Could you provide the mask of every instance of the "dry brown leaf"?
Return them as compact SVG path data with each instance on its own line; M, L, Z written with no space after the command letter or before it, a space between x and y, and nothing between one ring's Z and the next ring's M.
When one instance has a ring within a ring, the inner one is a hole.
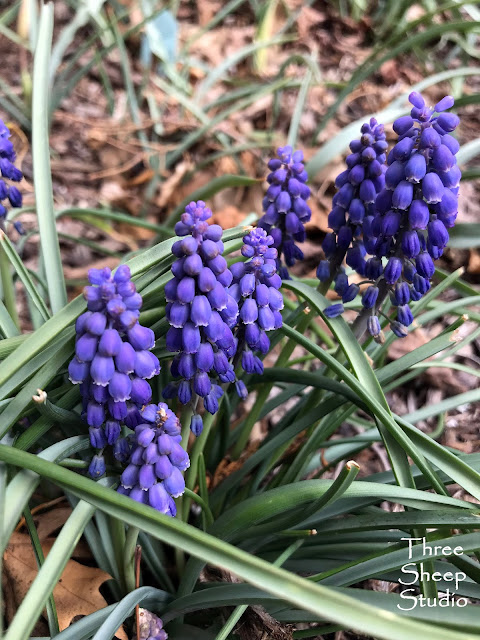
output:
M105 581L112 579L109 574L97 568L85 566L73 560L69 560L61 577L53 592L58 618L60 630L67 629L74 617L88 615L108 605L98 589ZM2 584L7 598L6 607L7 620L9 622L23 600L37 574L37 567L29 535L15 532L12 536L3 557L3 567ZM46 556L53 545L53 540L49 539L42 542L42 547ZM120 630L117 634L121 640L129 640L124 631Z
M419 348L429 342L429 339L423 329L419 328L410 333L404 338L393 342L389 349L389 358L395 360Z
M182 161L176 165L174 172L161 184L159 191L159 195L156 200L156 205L161 208L169 206L172 202L177 203L177 199L174 195L187 172L193 170L195 166L191 161Z
M102 259L94 262L89 265L89 268L94 268L101 269L105 267L110 267L108 268L113 269L117 267L119 262L118 258L112 257L106 257ZM86 268L82 266L73 268L66 265L64 265L65 277L69 279L81 279L86 277Z
M476 274L480 273L480 254L479 252L475 250L471 250L470 253L469 261L468 266L468 272L471 274Z
M38 536L41 542L45 541L49 537L65 523L72 511L71 507L63 507L55 508L43 513L34 516Z
M246 212L240 210L234 206L228 206L223 209L214 213L212 219L213 223L218 224L224 229L228 229L236 226L240 224L244 220L246 216Z
M256 441L254 442L250 442L238 460L231 460L228 456L223 459L218 466L211 481L211 486L214 488L220 484L223 480L242 467L244 463L258 448L260 442Z

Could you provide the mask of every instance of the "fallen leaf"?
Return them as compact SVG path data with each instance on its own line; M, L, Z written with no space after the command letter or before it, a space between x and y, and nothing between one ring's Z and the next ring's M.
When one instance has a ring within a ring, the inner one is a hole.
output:
M98 589L102 584L112 578L109 574L95 567L89 567L70 559L53 591L53 595L56 606L60 630L67 628L75 617L88 615L108 605ZM5 595L5 612L8 622L10 622L38 573L37 566L30 539L27 534L15 532L11 537L9 544L4 554L3 563L2 585ZM54 542L51 537L42 542L42 548L46 557ZM116 635L122 640L128 640L127 636L123 630L119 630ZM66 514L61 514L60 520L64 518Z
M220 211L214 212L212 220L214 224L219 224L224 229L228 229L236 226L240 224L245 218L247 214L243 211L240 211L237 207L233 206L227 206Z
M424 330L419 328L408 334L405 338L394 341L389 349L389 359L395 360L417 349L426 344L429 340Z
M470 253L468 268L468 272L472 274L479 274L480 272L480 254L479 252L475 250L471 250Z

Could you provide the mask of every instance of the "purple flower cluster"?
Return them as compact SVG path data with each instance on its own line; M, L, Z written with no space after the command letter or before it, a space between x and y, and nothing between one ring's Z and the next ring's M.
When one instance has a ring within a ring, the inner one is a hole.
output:
M168 635L164 629L162 620L154 614L146 609L140 608L139 612L140 622L139 631L140 633L139 640L168 640Z
M22 206L22 194L16 186L6 183L5 179L9 181L18 182L22 180L23 176L22 172L14 164L16 157L15 151L12 143L9 139L11 134L9 130L1 119L0 122L0 223L0 228L4 230L7 210L2 201L8 200L11 206L16 208ZM13 223L19 233L23 233L21 223Z
M333 207L328 217L328 224L333 231L327 234L322 245L327 260L321 261L317 269L317 277L323 282L336 279L345 255L347 264L360 273L365 263L364 257L366 252L361 238L362 228L365 217L374 215L376 198L385 186L386 156L387 143L383 124L378 124L375 118L371 118L369 122L364 124L361 129L361 138L353 140L350 144L351 154L346 157L347 169L336 178L335 185L339 190L335 195L332 202Z
M282 296L279 290L282 281L276 270L277 249L273 246L275 241L263 228L256 228L243 238L242 255L247 258L247 262L238 262L232 265L233 282L229 289L229 293L237 302L240 310L236 336L238 340L238 354L242 353L242 367L246 373L263 374L263 361L253 352L258 352L264 355L270 350L270 341L265 332L280 328L282 324L281 310L284 305ZM241 397L245 397L246 391L244 383L240 381L237 384L237 391Z
M188 455L181 445L182 438L179 420L166 404L160 403L157 405L151 404L141 409L141 423L135 427L132 446L128 463L121 476L121 484L117 491L141 503L147 504L163 513L173 517L177 514L174 498L181 496L186 488L182 472L188 468L190 463Z
M311 219L311 210L307 203L310 193L310 189L306 184L308 176L303 163L303 151L292 152L290 145L277 149L277 158L270 159L268 166L271 172L267 177L267 181L270 185L263 200L263 208L264 214L259 221L258 226L266 230L274 241L274 246L278 251L277 264L280 276L284 279L289 279L288 269L281 264L282 255L288 268L293 266L297 260L303 260L303 253L295 242L304 242L306 235L304 224Z
M458 210L458 193L461 174L455 158L460 143L451 135L460 122L457 115L444 112L453 106L454 98L446 96L432 108L427 107L420 93L414 92L408 97L413 106L410 115L399 118L392 125L399 138L388 155L384 189L377 196L373 212L363 218L363 247L371 257L358 256L358 260L350 261L350 266L367 279L370 285L362 294L362 307L369 312L367 329L374 338L379 338L381 331L377 313L388 293L396 312L396 319L391 322L392 331L401 338L408 334L408 327L413 321L413 315L409 305L410 301L417 301L431 288L431 279L435 271L434 261L440 257L449 239L448 228L454 226ZM336 289L345 302L352 300L358 291L358 285L350 284L343 273L336 282ZM333 317L343 312L342 304L334 304L325 311L327 316Z
M90 285L85 287L84 296L87 302L87 311L77 318L75 356L67 367L72 384L80 384L83 403L83 416L89 426L90 440L93 447L102 451L93 458L89 471L93 477L100 477L105 471L103 449L108 445L114 446L114 458L124 462L128 454L128 445L124 438L120 438L122 423L133 430L141 421L139 409L151 400L151 388L147 380L158 374L161 369L157 357L150 351L154 344L153 330L140 325L138 321L142 300L131 280L130 269L125 265L120 265L113 276L110 269L91 269L88 273Z
M218 399L224 394L221 386L215 382L217 376L220 382L235 382L235 373L229 359L235 355L237 343L232 331L238 317L238 304L228 291L233 279L232 274L223 255L222 228L218 225L209 225L208 221L212 214L202 201L189 203L175 227L176 234L184 237L173 244L172 251L176 259L172 267L173 278L164 286L167 303L166 313L170 326L166 338L167 350L177 353L171 365L171 374L178 380L165 388L163 394L164 398L178 397L182 404L190 404L194 412L190 428L195 435L201 434L203 426L202 418L197 411L198 399L202 398L204 408L213 415L218 409Z

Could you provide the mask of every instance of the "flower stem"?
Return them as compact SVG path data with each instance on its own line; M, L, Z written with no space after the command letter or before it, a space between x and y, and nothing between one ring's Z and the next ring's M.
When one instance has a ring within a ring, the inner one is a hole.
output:
M126 593L129 593L136 588L135 563L135 549L136 549L139 532L139 528L133 526L129 526L126 534L124 547L123 560L123 578L125 585Z
M214 420L214 415L208 414L204 417L203 426L203 430L201 434L196 440L191 452L190 461L190 467L186 475L186 487L192 491L194 490L197 480L199 460L200 456L203 452L211 430ZM183 515L182 520L187 521L191 503L191 499L185 496L184 496L182 504ZM218 401L220 406L222 398Z
M112 540L115 558L118 574L120 577L121 583L120 588L125 594L128 593L127 586L125 582L124 565L125 567L124 554L126 542L125 529L124 522L112 516L109 520L111 540Z
M251 432L274 385L272 384L264 385L258 393L256 401L251 411L246 418L245 423L237 441L232 451L232 457L237 460L243 451L250 437ZM285 344L275 364L275 367L284 367L289 360L297 344L292 340L288 340ZM313 312L305 312L298 325L297 330L302 333L306 330L313 316Z

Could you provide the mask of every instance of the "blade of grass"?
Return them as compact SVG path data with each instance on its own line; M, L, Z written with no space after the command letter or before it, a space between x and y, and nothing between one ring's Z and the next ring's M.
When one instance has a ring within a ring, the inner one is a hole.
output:
M41 543L38 534L30 509L27 506L24 510L24 516L26 524L30 537L36 560L38 570L40 570L44 563L45 559ZM59 627L57 613L53 595L50 594L46 603L47 616L50 633L52 637L59 633Z
M0 232L0 242L1 250L4 251L10 262L15 269L30 298L42 317L43 321L48 320L51 315L44 301L41 297L36 286L10 240L3 232Z
M0 540L6 545L25 507L40 481L40 476L27 470L22 470L11 480L6 489L3 516L1 521L2 525L0 528ZM57 443L47 448L38 455L40 458L51 461L58 461L76 452L90 447L88 438L83 438L77 436ZM0 546L0 557L2 557L5 546Z
M300 88L292 117L288 134L287 142L292 148L296 146L300 125L301 118L313 75L312 70L308 67L307 69Z
M38 389L44 389L52 379L56 376L67 360L70 359L73 348L73 341L69 341L56 353L54 358L47 361L29 381L25 384L21 390L9 404L7 408L2 413L2 425L0 428L0 438L4 435L21 416L24 411L32 402L32 396L36 393Z
M5 305L0 298L0 329L4 337L8 339L19 335L19 330L8 311Z
M50 167L49 142L49 97L50 93L48 77L50 65L50 52L53 32L54 8L53 3L48 3L42 6L40 17L39 35L34 59L33 82L32 115L32 149L35 195L37 206L37 215L43 256L51 308L54 314L67 306L67 297L62 264L53 208L53 202L52 181Z
M0 245L0 270L1 284L3 295L4 305L12 323L17 329L16 333L18 333L19 323L18 313L16 305L16 299L10 262L4 250ZM0 231L0 238L5 235L1 229ZM9 324L7 320L7 326Z
M155 588L145 586L132 591L119 602L114 607L112 611L98 629L91 640L111 640L115 633L134 610L136 605L140 603L148 596L155 599L156 607L167 603L171 600L171 596L165 592ZM60 635L57 640L68 640Z
M282 331L290 337L295 336L296 343L300 340L307 349L316 355L346 382L357 393L361 392L362 399L366 402L366 398L375 403L376 409L371 408L379 422L378 426L381 433L396 477L401 486L415 487L406 453L413 454L415 462L428 476L436 490L442 492L443 487L424 459L417 457L417 453L407 439L399 438L399 432L382 389L358 342L343 318L337 318L332 320L326 319L327 324L336 337L350 364L355 375L349 374L335 359L319 349L296 331L284 326ZM283 285L300 295L321 312L328 303L320 293L301 283L289 281ZM289 470L289 477L293 478L298 469L304 465L304 460L299 456L297 468Z

